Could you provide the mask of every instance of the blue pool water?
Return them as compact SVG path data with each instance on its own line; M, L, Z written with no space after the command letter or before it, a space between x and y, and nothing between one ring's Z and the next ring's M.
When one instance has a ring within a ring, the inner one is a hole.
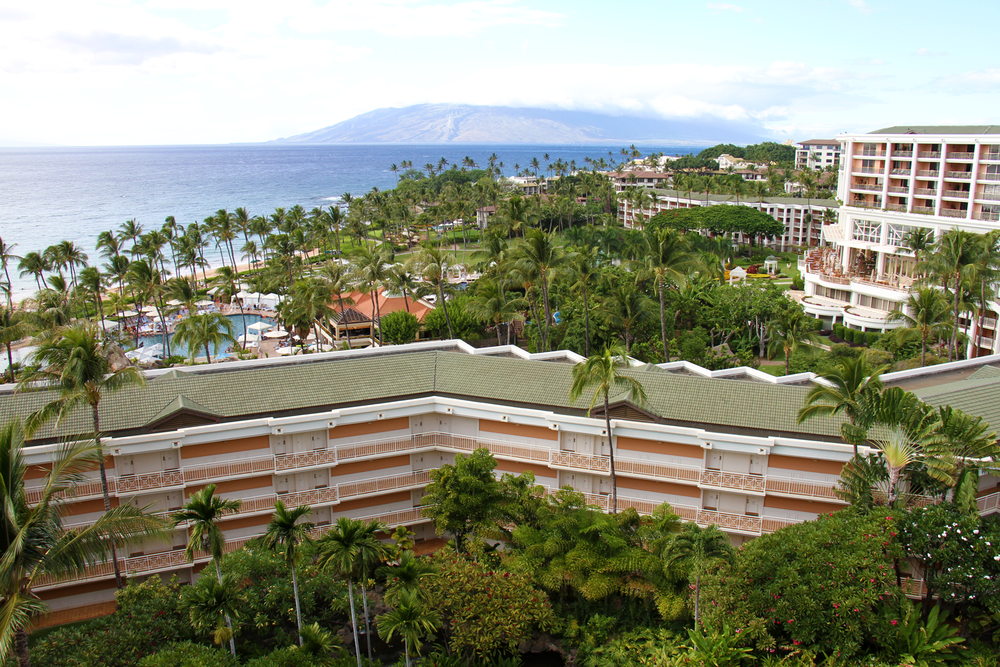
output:
M227 315L233 325L234 338L238 338L245 333L242 317L238 313ZM168 338L171 355L188 356L188 350L186 345L181 345L173 343L173 334L169 334ZM163 335L146 335L139 337L139 345L145 347L163 343ZM247 327L260 322L264 322L276 326L276 322L271 318L248 314L245 317ZM231 345L223 346L221 352L212 346L210 349L213 362L218 358L224 358L235 355L227 354L225 350ZM194 357L204 356L204 350L197 350ZM232 344L233 349L238 349L239 344Z

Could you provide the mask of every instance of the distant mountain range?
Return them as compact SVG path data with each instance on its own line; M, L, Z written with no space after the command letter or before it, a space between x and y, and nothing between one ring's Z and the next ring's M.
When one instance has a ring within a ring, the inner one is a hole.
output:
M564 144L618 142L655 142L668 145L711 145L717 143L752 143L762 139L757 128L747 125L722 121L670 120L605 115L586 112L504 107L439 104L423 104L400 108L382 108L319 130L277 140L281 143L316 144L341 143L451 143Z

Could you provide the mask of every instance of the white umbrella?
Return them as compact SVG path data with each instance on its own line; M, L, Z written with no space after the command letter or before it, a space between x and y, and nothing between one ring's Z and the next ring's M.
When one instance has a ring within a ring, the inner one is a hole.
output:
M144 307L141 312L145 314L154 314L158 312L157 306L149 305L145 307Z
M213 305L212 301L205 300L201 300L197 302L196 301L195 305L200 307L204 307Z
M248 331L265 331L272 328L274 325L264 322L257 322L259 323L252 324L247 327Z
M126 318L130 318L135 317L139 315L139 313L129 310L127 310L121 313L121 317Z
M172 299L167 301L167 305L174 306L178 306L183 305L181 301L176 299Z
M238 342L242 343L246 343L257 342L259 339L259 337L253 334L248 334L241 335L237 338Z
M284 338L288 336L288 332L280 329L274 331L270 331L264 334L264 337L271 339L277 339Z

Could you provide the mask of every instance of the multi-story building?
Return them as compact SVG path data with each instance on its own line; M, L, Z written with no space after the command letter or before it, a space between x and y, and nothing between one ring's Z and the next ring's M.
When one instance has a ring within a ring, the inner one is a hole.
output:
M804 247L818 246L821 240L821 231L824 220L834 219L839 205L837 201L829 199L813 199L786 197L741 197L672 190L655 190L655 201L638 212L628 200L619 202L619 216L625 227L641 226L641 220L657 214L678 209L720 205L734 205L746 206L763 211L785 225L783 236L764 241L764 245L783 251ZM747 241L737 236L736 241Z
M796 150L796 169L819 170L838 166L841 152L841 145L838 139L812 139L795 144Z
M889 318L892 311L903 309L917 275L915 254L909 250L908 237L915 230L924 230L936 238L954 228L983 233L997 229L1000 218L1000 126L964 126L956 127L892 127L865 134L839 136L843 149L837 198L843 202L837 223L824 227L823 236L830 246L810 253L803 263L807 297L804 302L808 313L858 329L881 331L902 324ZM1000 349L995 335L997 307L994 303L981 333L977 317L968 322L970 341L976 341L985 355Z
M622 192L631 187L637 187L651 189L663 187L671 181L672 174L651 171L635 170L636 171L610 172L606 174L614 184L616 192Z
M242 500L241 509L220 522L230 552L263 532L278 499L291 506L310 505L320 533L339 516L371 518L412 528L418 542L436 537L420 507L430 471L480 447L487 448L498 460L498 474L532 471L538 484L552 490L566 485L583 493L590 503L607 510L610 487L609 447L603 410L587 415L585 401L568 401L573 364L582 358L566 351L531 355L513 346L475 350L458 340L147 372L147 385L110 395L99 406L108 450L106 462L112 506L129 503L165 514L180 508L191 494L213 482L220 497ZM685 520L722 527L735 544L845 506L834 491L842 467L853 451L838 438L839 423L833 420L795 421L813 378L810 374L777 378L747 368L711 372L683 361L648 367L637 362L633 370L650 398L643 406L613 396L610 407L615 440L619 506L647 513L666 502ZM1000 389L999 356L885 376L886 383L909 383L931 402L990 411L986 419L1000 424L1000 402L983 403L980 392ZM74 578L41 580L37 590L55 614L94 615L111 611L115 591L112 565L105 562ZM188 528L182 525L166 538L120 554L120 565L129 578L174 574L190 582L209 560L206 553L185 561ZM27 497L36 499L46 470L62 439L88 431L90 418L82 411L37 434L25 454L31 467ZM65 524L70 528L94 521L104 509L96 471L67 499ZM42 392L18 393L0 386L0 420L28 414L51 398ZM997 477L985 476L980 481L980 509L995 510L1000 492Z

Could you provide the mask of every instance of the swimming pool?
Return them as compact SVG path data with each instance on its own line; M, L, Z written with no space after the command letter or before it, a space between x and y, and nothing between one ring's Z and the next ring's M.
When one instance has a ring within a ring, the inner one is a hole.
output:
M243 321L244 317L237 313L227 315L233 325L233 334L237 339L245 333ZM163 335L144 335L139 337L139 344L142 348L163 343ZM188 350L186 345L174 344L172 333L167 336L171 355L188 356ZM276 327L276 322L271 318L264 317L254 314L245 314L245 320L248 327L261 321ZM221 353L212 346L210 348L213 361L230 356L236 356L232 353L225 353L226 348L232 345L234 350L239 348L239 344L227 344L222 349ZM195 357L204 356L204 349L196 352Z

